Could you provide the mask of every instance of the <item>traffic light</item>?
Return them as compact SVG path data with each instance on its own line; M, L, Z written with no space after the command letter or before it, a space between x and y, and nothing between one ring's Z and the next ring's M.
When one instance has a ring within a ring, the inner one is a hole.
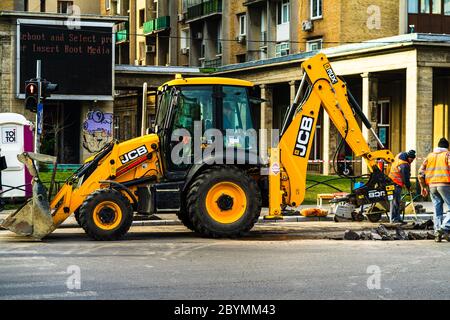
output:
M43 81L42 79L41 94L41 98L44 99L50 97L52 93L53 93L57 91L59 86L44 79Z
M40 86L39 81L35 80L30 80L25 82L25 108L33 112L37 112L37 107L39 102L40 92Z

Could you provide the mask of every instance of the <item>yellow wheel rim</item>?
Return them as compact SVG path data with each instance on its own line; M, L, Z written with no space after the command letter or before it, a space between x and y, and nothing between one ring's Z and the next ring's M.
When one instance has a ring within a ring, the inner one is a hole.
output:
M114 202L109 201L105 201L98 204L95 208L93 214L93 219L96 226L103 230L112 230L119 226L119 225L122 220L122 211L118 204Z
M206 209L211 218L220 223L225 224L233 223L239 220L245 213L247 206L246 194L242 188L236 184L231 182L220 182L213 186L208 192L206 198Z

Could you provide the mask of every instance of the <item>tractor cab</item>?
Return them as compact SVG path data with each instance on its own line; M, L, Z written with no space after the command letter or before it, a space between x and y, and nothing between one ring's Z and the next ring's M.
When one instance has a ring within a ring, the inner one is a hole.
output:
M257 159L257 133L255 125L258 121L254 106L254 101L251 97L253 86L251 82L236 79L209 77L185 79L178 75L177 78L161 86L158 91L157 114L154 131L158 134L161 144L161 153L165 167L165 175L173 180L184 179L193 165L200 165L206 163L212 164L217 163L224 164L236 158L240 154L246 157L245 163L249 161L249 153Z

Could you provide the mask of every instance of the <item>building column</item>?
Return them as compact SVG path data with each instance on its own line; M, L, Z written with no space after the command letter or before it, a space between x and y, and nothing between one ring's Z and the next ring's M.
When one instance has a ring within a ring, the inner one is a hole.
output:
M273 108L272 104L273 96L273 89L266 85L261 85L261 99L266 100L261 105L261 120L260 143L260 155L263 160L268 159L268 149L271 144L271 130L273 126Z
M291 106L294 102L297 91L296 88L296 81L294 80L295 81L291 81L289 82L290 88L290 104Z
M368 73L361 74L363 84L362 87L362 108L364 113L371 123L374 130L376 131L377 119L377 111L378 89L378 80ZM378 149L377 139L373 136L369 129L368 130L362 122L362 131L364 139L366 140L369 146L370 150L374 151ZM369 171L366 165L362 162L362 174L367 174Z
M406 129L405 146L406 151L413 149L417 151L417 158L424 158L433 150L433 116L432 112L433 102L433 67L421 67L414 65L407 68L406 77L406 104L405 125ZM420 160L412 163L411 170L412 176L417 176L417 170L421 165Z
M408 25L408 17L407 0L399 0L399 14L400 12L399 19L399 34L404 34L408 33L409 26Z

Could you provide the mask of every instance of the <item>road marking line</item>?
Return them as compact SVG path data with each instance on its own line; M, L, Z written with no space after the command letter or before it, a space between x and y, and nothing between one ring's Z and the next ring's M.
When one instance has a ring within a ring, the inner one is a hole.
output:
M48 263L31 264L33 263L18 264L0 265L0 269L25 268L43 268L54 267L55 265L55 264L47 262Z
M19 260L46 260L46 257L0 257L1 262L2 261Z
M30 294L6 296L0 296L0 300L34 300L49 299L72 298L94 297L98 296L98 293L94 291L90 291L78 292L67 291L67 292L58 293L42 294Z
M0 289L7 289L26 288L49 287L59 286L65 288L66 286L65 281L66 283L66 279L65 279L58 282L40 282L22 283L18 283L0 284Z
M3 272L2 270L1 276L9 276L7 275L15 276L20 279L20 278L27 277L44 277L60 275L68 275L68 273L63 271L53 272L29 272L22 274L18 274L17 271L13 270L11 271L13 272ZM11 280L13 278L11 277L7 279Z
M4 251L0 251L0 255L4 255L19 254L38 254L38 251L34 250L8 250Z

